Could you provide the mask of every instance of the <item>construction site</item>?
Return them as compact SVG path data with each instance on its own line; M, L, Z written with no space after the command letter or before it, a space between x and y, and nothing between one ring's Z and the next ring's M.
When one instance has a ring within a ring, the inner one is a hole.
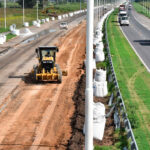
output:
M15 24L10 25L9 30L0 27L0 150L98 150L117 150L121 149L142 150L149 150L150 146L148 94L149 88L149 60L147 50L143 45L149 46L148 41L136 39L137 37L144 38L149 38L148 29L150 22L148 18L143 18L145 26L137 25L137 20L143 17L136 12L136 3L120 0L113 2L105 1L101 2L97 0L97 2L85 1L75 3L73 12L69 10L62 11L57 4L39 12L40 5L37 0L36 4L37 16L37 20L30 22L24 21L24 13L25 5L23 0L23 26ZM5 24L6 27L6 0L0 7L4 5ZM145 88L144 92L138 91L140 86ZM47 18L39 19L42 15L42 11ZM14 2L15 6L19 10L21 6ZM139 32L133 32L134 25ZM80 5L80 10L75 9ZM74 4L69 2L68 6ZM147 8L143 5L140 7L145 7L143 10Z

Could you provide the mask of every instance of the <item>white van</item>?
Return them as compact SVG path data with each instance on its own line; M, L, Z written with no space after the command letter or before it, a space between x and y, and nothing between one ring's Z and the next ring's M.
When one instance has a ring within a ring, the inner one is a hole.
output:
M122 16L124 17L121 17L120 25L123 26L121 25L125 25L129 26L129 20L127 16Z

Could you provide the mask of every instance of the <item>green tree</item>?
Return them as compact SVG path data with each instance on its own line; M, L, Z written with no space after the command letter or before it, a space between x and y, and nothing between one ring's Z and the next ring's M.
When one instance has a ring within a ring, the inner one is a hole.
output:
M2 8L2 2L0 2L0 8Z
M32 8L36 5L36 1L38 0L24 0L24 7L27 8ZM17 1L19 4L20 5L23 7L23 0L19 0Z

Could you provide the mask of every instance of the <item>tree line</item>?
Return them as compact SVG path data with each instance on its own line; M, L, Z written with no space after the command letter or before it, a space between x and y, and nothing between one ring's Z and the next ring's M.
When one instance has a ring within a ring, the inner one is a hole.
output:
M48 5L49 1L49 0L24 0L24 7L27 8L33 8L35 5L36 7L37 1L39 2L39 7L43 8L43 7ZM16 8L19 7L23 7L23 0L16 0L16 3L12 2L11 1L11 6L9 5L8 4L9 3L10 5L10 2L6 2L8 3L7 4L7 6L11 8L11 7ZM57 4L65 3L70 2L79 2L81 1L79 0L53 0L54 3ZM3 7L3 2L0 2L0 8ZM80 0L83 2L87 1L85 0ZM16 5L17 2L19 5Z

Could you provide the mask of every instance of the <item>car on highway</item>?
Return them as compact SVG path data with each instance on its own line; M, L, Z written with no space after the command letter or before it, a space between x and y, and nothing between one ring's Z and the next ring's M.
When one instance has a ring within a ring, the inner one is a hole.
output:
M125 25L129 26L129 20L127 16L123 16L122 18L121 16L120 25L120 26Z
M60 25L60 29L68 29L68 23L66 22L61 22Z
M129 4L128 9L131 10L132 6L133 5Z
M118 16L118 20L120 24L120 22L122 17L127 16L127 12L125 11L120 11Z

